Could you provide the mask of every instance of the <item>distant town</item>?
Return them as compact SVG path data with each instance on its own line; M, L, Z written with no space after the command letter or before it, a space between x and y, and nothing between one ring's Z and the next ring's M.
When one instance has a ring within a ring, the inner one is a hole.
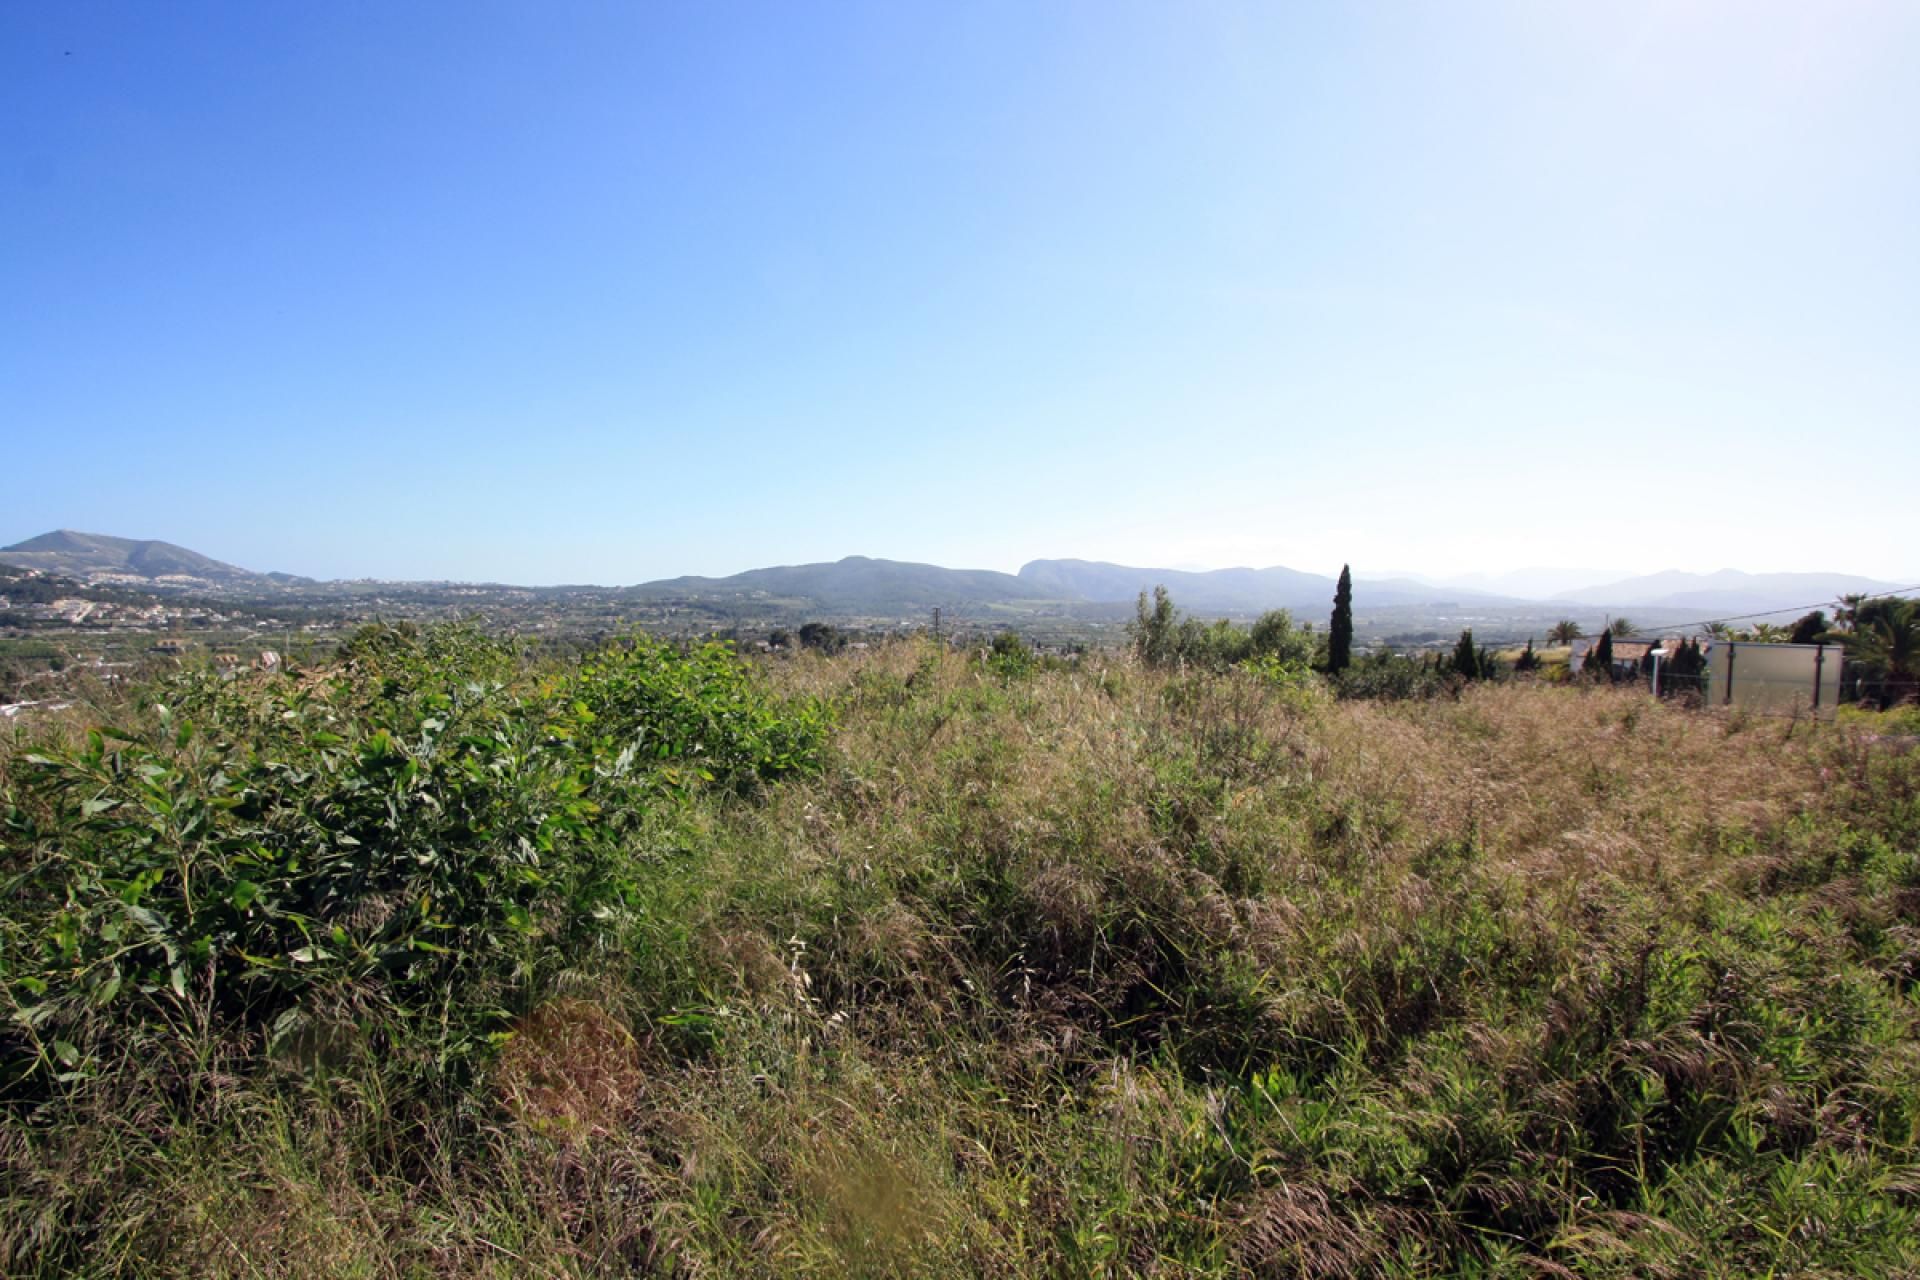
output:
M671 638L730 640L745 650L779 650L807 623L829 625L841 644L864 645L902 634L935 633L958 644L1012 631L1042 651L1065 652L1123 644L1139 593L1165 583L1190 614L1246 622L1270 608L1287 608L1304 624L1324 625L1333 580L1285 568L1196 572L1067 561L1034 561L1017 575L854 557L830 563L759 569L725 578L680 578L628 586L526 586L449 582L325 581L243 569L168 543L59 530L0 550L0 706L44 700L81 677L115 679L144 665L198 655L229 665L312 657L367 622L466 620L542 647L578 648L635 628ZM1356 580L1353 639L1357 650L1423 654L1450 648L1463 627L1494 647L1541 641L1564 619L1595 635L1624 609L1651 628L1731 613L1789 619L1847 592L1899 586L1842 574L1749 575L1728 573L1692 581L1675 574L1538 601L1400 579Z

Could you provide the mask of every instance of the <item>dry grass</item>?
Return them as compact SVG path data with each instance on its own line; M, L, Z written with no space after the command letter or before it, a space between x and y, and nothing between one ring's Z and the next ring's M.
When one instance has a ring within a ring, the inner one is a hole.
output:
M663 807L633 829L634 887L622 943L530 980L525 1009L481 1078L455 1097L404 1092L375 1061L345 1064L330 1078L239 1070L232 1103L110 1123L105 1085L62 1117L9 1121L0 1252L12 1272L50 1274L84 1255L97 1275L1691 1275L1896 1273L1919 1264L1920 1056L1912 994L1920 971L1920 764L1844 732L1699 715L1619 691L1519 685L1476 687L1456 702L1348 703L1243 677L1155 673L1100 659L1017 677L917 645L774 664L775 682L840 707L830 766L746 800L717 795Z

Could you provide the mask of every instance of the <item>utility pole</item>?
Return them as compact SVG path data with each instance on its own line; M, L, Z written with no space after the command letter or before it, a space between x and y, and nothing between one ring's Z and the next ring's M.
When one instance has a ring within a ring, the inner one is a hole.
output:
M932 609L932 629L934 641L939 644L941 636L941 610L938 606Z

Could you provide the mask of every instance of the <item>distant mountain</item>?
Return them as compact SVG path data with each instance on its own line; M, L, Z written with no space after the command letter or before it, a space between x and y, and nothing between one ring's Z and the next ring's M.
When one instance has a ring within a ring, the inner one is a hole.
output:
M1496 573L1472 572L1436 580L1420 575L1410 575L1439 586L1490 593L1513 598L1539 600L1625 579L1631 575L1621 570L1566 568L1536 566Z
M1853 575L1834 573L1747 573L1730 568L1707 574L1667 571L1562 593L1555 599L1596 606L1615 606L1687 612L1701 615L1798 610L1824 606L1845 592L1882 593L1899 585Z
M1132 603L1142 592L1164 584L1175 603L1184 609L1255 611L1330 601L1336 584L1331 578L1281 567L1263 569L1235 568L1201 572L1137 567L1069 559L1032 561L1019 569L1019 580L1053 597L1101 603Z
M615 590L628 599L677 604L724 615L904 617L939 607L957 610L1049 606L1108 617L1130 608L1141 592L1164 584L1178 607L1192 615L1248 615L1281 607L1317 619L1331 608L1334 578L1280 566L1203 571L1131 566L1075 559L1034 559L1015 574L850 556L837 561L759 568L724 577L683 576ZM1828 573L1751 574L1729 569L1706 575L1672 571L1565 590L1547 602L1528 592L1555 577L1576 581L1593 570L1528 569L1500 575L1462 575L1443 582L1406 576L1355 579L1356 612L1407 607L1581 607L1630 610L1649 622L1816 608L1846 592L1886 592L1893 585L1855 575ZM289 598L333 596L363 588L432 586L418 583L322 583L288 574L253 572L171 543L59 530L0 549L0 562L105 588Z
M1047 588L998 571L948 569L932 565L850 556L838 561L756 569L721 578L688 576L645 583L627 589L627 595L656 601L679 600L706 605L783 603L836 614L884 615L932 608L1063 599Z
M0 549L7 563L89 581L105 577L137 577L159 585L243 587L296 585L311 581L283 574L260 574L216 560L180 546L158 540L137 540L61 529Z
M1362 599L1376 606L1447 604L1492 606L1507 606L1529 603L1524 598L1475 588L1458 583L1433 584L1416 579L1395 577L1379 579L1355 579L1356 607L1360 606Z
M1108 603L1130 603L1157 585L1165 585L1175 604L1187 611L1255 613L1278 608L1319 611L1329 609L1336 586L1335 578L1282 567L1186 571L1070 560L1036 560L1020 568L1019 579L1045 588L1054 597ZM1355 581L1356 608L1383 607L1447 600L1491 603L1501 598L1488 593L1434 586L1410 578L1359 579Z

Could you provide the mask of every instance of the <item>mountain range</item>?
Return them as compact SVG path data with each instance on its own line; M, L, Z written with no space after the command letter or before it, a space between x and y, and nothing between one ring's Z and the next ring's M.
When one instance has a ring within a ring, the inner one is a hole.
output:
M1796 608L1811 602L1830 601L1845 593L1873 594L1895 589L1896 585L1854 575L1831 573L1782 573L1752 574L1728 568L1707 574L1668 571L1562 593L1553 598L1596 606L1619 605L1702 614Z
M1176 602L1190 609L1256 612L1279 607L1294 609L1329 606L1337 584L1333 577L1278 566L1258 569L1242 567L1205 571L1177 570L1067 559L1031 561L1019 570L1018 580L1047 587L1052 598L1104 603L1133 603L1141 592L1163 584ZM1356 578L1354 588L1376 607L1438 602L1513 603L1512 598L1481 591L1437 586L1409 578Z
M950 607L996 603L1076 600L1015 576L995 571L950 569L933 565L850 556L840 561L756 569L721 578L687 576L644 583L625 590L634 598L709 602L787 601L835 614L872 614L918 612L936 606Z
M660 602L684 601L712 606L773 606L832 615L902 616L937 607L1127 606L1143 592L1163 584L1180 607L1193 612L1250 614L1277 607L1318 613L1331 605L1334 578L1280 566L1199 571L1141 567L1072 559L1029 561L1015 574L851 556L837 561L755 569L723 577L686 576L643 583L619 590L627 598ZM1529 570L1436 583L1407 576L1355 579L1356 604L1362 609L1422 605L1490 608L1563 605L1569 609L1636 609L1644 622L1816 607L1848 592L1885 592L1896 585L1840 573L1749 573L1728 569L1709 574L1669 571L1582 586L1541 599L1477 587L1595 574L1599 571ZM60 530L0 549L0 562L95 582L139 581L152 587L282 595L320 584L288 574L260 573L225 563L174 544Z
M275 588L312 582L294 575L249 571L165 541L131 539L59 529L1 549L5 562L16 567L69 576L86 581L140 579L153 586L245 588Z

